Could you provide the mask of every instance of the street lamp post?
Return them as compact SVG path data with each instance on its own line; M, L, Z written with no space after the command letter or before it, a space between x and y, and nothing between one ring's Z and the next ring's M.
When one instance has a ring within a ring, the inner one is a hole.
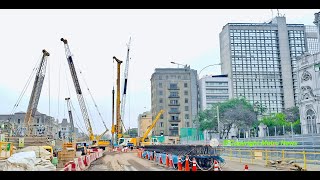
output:
M201 69L197 75L197 81L196 79L197 87L198 101L197 108L199 112L199 97L200 99L199 94L199 81L198 83L199 76L202 71L208 67L212 66L221 65L223 64L221 63L217 63L219 64L214 64L208 65ZM184 66L184 68L185 68L189 67L186 65L174 62L170 62L171 64L175 64L178 65L179 68L179 65ZM218 107L217 107L218 127L218 132L219 130L219 114L218 110L219 111ZM196 127L198 131L198 124L196 124ZM219 137L220 139L220 134ZM193 123L192 124L193 126Z

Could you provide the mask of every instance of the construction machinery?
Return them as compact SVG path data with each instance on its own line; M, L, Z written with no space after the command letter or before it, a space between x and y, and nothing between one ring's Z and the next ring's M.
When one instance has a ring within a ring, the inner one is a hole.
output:
M119 140L123 135L122 134L123 130L122 129L122 125L120 113L120 66L122 62L122 61L118 59L114 56L113 59L117 61L117 91L116 108L116 124L113 128L116 133L116 135L115 139ZM118 140L117 142L119 142Z
M29 102L28 108L24 119L26 129L25 134L25 136L31 136L34 134L33 129L33 118L35 117L35 113L36 113L39 100L45 76L47 61L47 59L50 54L44 49L42 51L43 53L42 58L40 64L38 68L33 87Z
M31 95L29 101L28 107L24 119L24 124L25 126L20 128L16 130L15 134L18 134L18 136L10 136L8 137L8 141L14 143L12 144L16 147L22 148L26 146L38 146L51 145L51 143L53 139L49 139L49 138L43 135L44 131L38 131L41 129L36 129L34 128L38 125L34 123L34 119L35 117L37 112L37 108L44 80L46 72L47 59L50 54L44 48L42 51L42 57L39 65L36 70L36 74L35 79L33 86ZM18 102L17 104L14 106L17 106ZM23 136L25 137L20 137Z
M76 72L74 64L69 46L67 40L63 38L61 38L61 40L64 44L66 57L67 59L71 74L74 84L77 96L82 114L89 136L89 140L92 142L92 146L97 147L105 147L109 145L111 143L110 142L102 140L101 139L104 134L108 131L108 129L105 124L104 121L102 121L106 129L102 134L95 137L93 133L92 127L90 121L88 113L83 96Z
M164 112L164 110L160 110L156 117L155 118L152 123L148 128L142 137L130 138L119 138L119 140L118 144L121 146L134 146L136 147L150 145L158 145L159 143L157 139L158 138L149 138L148 136L150 132L155 126L157 122L160 118L161 116Z
M69 97L64 99L68 102L67 103L68 113L71 126L71 134L69 138L69 142L71 143L76 141L76 138L74 128L73 116L72 115L70 103L70 99Z
M127 88L128 80L129 63L129 58L130 60L129 56L130 48L131 38L130 36L129 42L127 46L128 47L127 51L126 64L124 74L124 83L122 96L121 105L121 120L123 127L123 128L126 132L125 128L123 120L124 120L125 113L126 97Z
M82 114L85 124L86 128L88 132L90 142L95 140L92 128L89 117L88 113L83 96L76 72L70 49L67 40L63 38L59 39L64 43L65 52L68 63L70 70L71 75L73 80L77 96Z

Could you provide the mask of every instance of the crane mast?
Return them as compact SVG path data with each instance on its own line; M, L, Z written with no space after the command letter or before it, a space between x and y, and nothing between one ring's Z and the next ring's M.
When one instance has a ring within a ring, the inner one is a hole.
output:
M45 76L47 61L47 59L50 54L44 49L42 51L43 54L42 57L35 79L32 91L30 98L28 107L27 112L24 119L25 124L26 128L26 131L25 135L27 136L31 136L33 133L33 119L37 110L37 108L44 80Z
M125 110L126 95L127 85L128 77L129 61L129 54L130 48L131 38L130 36L129 42L127 46L128 48L127 50L126 65L124 73L124 84L122 97L121 104L121 118L122 122L124 120ZM123 125L124 127L124 124Z
M92 141L94 140L94 136L89 118L88 111L87 111L83 96L80 86L77 76L73 61L67 40L62 38L61 39L61 40L64 44L65 52L68 63L70 70L71 74L74 84L77 96L82 114L85 124L86 127L89 134L89 138L91 142Z
M65 98L65 99L67 102L68 113L71 126L71 142L74 142L75 140L75 132L74 127L73 118L71 110L70 102L70 98Z
M116 136L117 140L118 139L122 137L122 130L120 112L120 66L122 62L122 61L118 59L114 56L113 59L115 59L117 62L117 91L116 108L116 123L115 130L117 135Z

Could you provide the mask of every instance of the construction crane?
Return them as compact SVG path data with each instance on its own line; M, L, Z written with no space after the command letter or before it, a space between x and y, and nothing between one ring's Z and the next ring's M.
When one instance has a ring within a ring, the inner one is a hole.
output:
M126 96L127 87L128 77L129 61L130 57L129 59L130 44L131 42L131 38L130 36L129 42L127 46L128 47L127 51L126 64L124 74L124 84L122 97L121 104L121 116L122 124L125 131L125 127L123 123L124 118L125 114L125 110Z
M64 99L68 102L67 103L68 113L71 126L71 133L70 142L74 142L76 137L75 134L74 125L73 118L71 110L70 102L70 98L69 97Z
M37 72L34 83L32 91L30 98L28 107L24 120L26 128L26 132L25 135L27 136L31 136L33 133L33 118L35 117L35 113L36 113L39 100L42 88L43 83L45 76L47 61L47 59L50 54L44 49L43 48L42 53L43 53L41 61L39 66Z
M90 141L94 141L94 136L88 113L84 100L82 92L80 86L77 76L74 64L69 47L67 40L63 38L59 39L64 43L65 52L68 63L70 70L71 74L74 84L77 96L82 114L85 124L86 127L89 134L89 139Z
M120 113L120 66L122 62L122 61L118 59L114 56L113 59L117 61L117 91L116 108L116 127L115 125L116 138L117 140L122 137L122 127Z

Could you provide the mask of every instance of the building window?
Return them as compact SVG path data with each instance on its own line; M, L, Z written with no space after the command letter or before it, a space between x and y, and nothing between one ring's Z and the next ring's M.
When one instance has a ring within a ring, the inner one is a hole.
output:
M159 103L163 103L163 99L161 97L159 100Z
M159 92L159 95L163 95L163 91L161 89Z
M163 122L160 122L160 127L163 127Z
M184 83L184 87L187 88L188 87L188 83Z
M178 109L179 108L170 108L170 112L179 112Z
M188 106L185 106L185 111L188 111Z
M160 117L160 119L163 119L163 114L161 114Z
M185 119L189 119L189 114L185 114Z
M170 100L170 104L174 105L178 105L178 100Z
M316 116L314 111L310 109L308 109L306 113L307 119L306 117L307 121L307 128L308 134L310 134L317 133L316 124Z
M20 124L20 119L18 119L18 124Z
M186 121L186 127L189 127L190 126L188 121L187 123Z
M178 120L178 116L171 116L171 120Z
M159 80L162 80L162 76L160 74L159 76Z
M170 83L169 86L170 89L178 89L177 83Z
M178 97L178 92L170 92L170 97Z
M184 95L188 95L188 91L184 91Z
M162 88L162 83L159 83L159 88Z
M188 98L185 98L185 103L188 103Z
M41 122L40 121L39 117L37 120L37 123Z

